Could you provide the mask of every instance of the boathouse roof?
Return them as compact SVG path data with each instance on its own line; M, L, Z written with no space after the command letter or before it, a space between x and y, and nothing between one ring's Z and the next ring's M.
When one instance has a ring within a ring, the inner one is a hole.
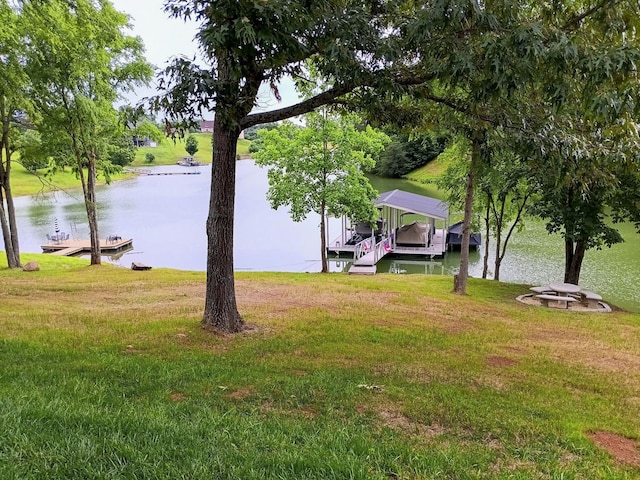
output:
M376 207L381 207L385 206L397 209L402 210L408 213L413 213L447 221L449 215L448 212L448 204L441 200L400 190L395 190L382 193L375 202Z

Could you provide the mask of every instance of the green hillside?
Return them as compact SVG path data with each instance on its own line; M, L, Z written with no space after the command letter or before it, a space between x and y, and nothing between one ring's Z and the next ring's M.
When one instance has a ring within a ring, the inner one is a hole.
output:
M169 138L165 138L157 147L142 147L138 148L135 159L133 163L134 166L162 165L173 165L184 156L188 155L185 149L185 138L173 140ZM211 140L213 136L209 133L197 133L193 135L197 138L199 149L194 156L196 160L202 163L211 163L212 157L212 145ZM238 143L238 155L247 155L251 141L241 139ZM145 157L148 152L155 156L154 162L150 164L146 161Z

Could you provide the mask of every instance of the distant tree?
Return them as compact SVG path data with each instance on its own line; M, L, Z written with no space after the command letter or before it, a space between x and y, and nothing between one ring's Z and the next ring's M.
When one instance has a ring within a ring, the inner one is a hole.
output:
M258 137L258 131L264 129L270 130L279 128L279 123L277 122L264 123L266 124L256 125L252 126L244 130L244 137L246 140L255 141Z
M107 144L120 129L118 112L112 107L119 93L138 84L147 82L153 72L142 55L143 47L139 39L127 36L122 32L127 26L127 16L115 10L109 1L76 0L69 2L65 0L33 1L23 0L21 12L29 28L25 29L26 59L25 67L30 80L28 93L39 115L38 130L51 143L57 145L56 152L69 152L74 160L74 169L82 184L91 242L91 264L101 264L96 197L96 180L99 169L108 181L114 170L113 164L107 160Z
M482 278L488 278L490 238L495 240L495 251L493 280L499 280L501 265L507 250L508 245L514 231L521 227L526 208L534 192L534 183L530 166L510 148L509 139L494 132L483 147L482 152L481 163L477 171L476 186L473 202L474 219L481 217L484 224L484 261ZM458 139L453 149L458 156L451 155L451 161L445 171L436 181L439 188L447 192L449 202L458 208L463 208L466 190L465 181L468 174L470 146L466 139Z
M159 143L164 139L164 134L162 130L153 122L145 118L141 122L137 122L137 124L132 128L130 128L132 134L139 139L148 139L154 142Z
M364 173L374 168L372 155L382 151L388 140L387 136L368 127L365 131L357 131L350 117L329 117L324 112L306 114L306 128L299 128L288 122L274 130L260 130L259 135L264 147L255 155L257 165L268 166L269 191L267 195L272 207L289 206L292 219L297 222L304 220L310 212L320 215L321 260L322 272L328 272L326 245L326 216L347 216L357 221L373 222L378 214L373 202L377 195Z
M22 65L22 57L24 53L24 46L21 40L22 31L25 26L19 14L7 0L0 0L0 72L0 222L7 263L9 268L17 268L21 267L19 242L13 195L11 186L12 158L16 148L16 124L22 112L29 107L29 102L24 93L28 80Z
M145 159L147 163L153 163L155 160L155 155L152 153L146 153L145 155Z
M197 138L193 135L189 135L186 140L185 145L185 149L189 155L193 156L199 150L198 147L198 142Z
M136 149L133 143L132 136L126 132L121 134L117 135L107 143L106 150L106 157L113 165L124 166L130 165L134 161L136 153Z
M19 155L19 163L27 170L32 172L49 167L50 156L42 142L41 135L37 131L30 129L22 129L16 142L16 150Z
M588 250L608 247L624 241L615 224L622 221L632 221L640 232L640 161L637 153L640 149L637 133L628 134L622 130L601 128L601 125L582 125L579 119L571 118L572 127L579 131L579 143L568 134L559 142L559 136L554 138L554 147L539 151L535 161L538 173L535 177L538 199L531 207L531 211L547 222L546 227L549 232L561 234L564 240L565 254L564 282L578 284L585 255ZM584 130L591 130L592 140L588 143L583 140ZM566 125L563 130L568 133Z

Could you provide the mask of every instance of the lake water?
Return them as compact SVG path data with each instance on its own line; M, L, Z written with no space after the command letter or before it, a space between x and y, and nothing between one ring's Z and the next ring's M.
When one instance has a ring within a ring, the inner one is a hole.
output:
M116 234L133 240L133 249L105 259L126 267L135 261L158 267L166 267L187 270L205 270L207 249L205 228L210 186L210 166L201 166L199 175L142 175L98 189L98 206L100 237ZM265 198L268 185L265 171L248 159L237 163L237 184L234 253L236 271L270 271L315 272L320 270L319 216L311 214L304 222L295 223L290 220L287 209L272 210ZM581 278L581 286L597 292L614 304L640 312L640 238L630 225L623 225L622 232L627 242L610 249L587 252ZM22 252L41 252L41 245L46 242L46 234L54 233L56 219L60 229L77 238L88 238L88 227L80 190L37 197L20 197L16 202L21 248ZM525 231L514 236L501 270L502 281L543 285L563 278L564 246L560 236L547 234L542 223L529 220ZM449 252L443 260L431 262L383 259L378 266L378 272L454 274L458 266L459 254ZM374 178L372 182L380 192L398 188L430 196L436 195L429 188L406 181ZM477 277L482 274L482 256L475 250L471 256L470 274ZM195 171L182 166L152 167L149 172L159 173ZM332 261L332 271L348 269L348 258ZM329 226L331 238L339 236L340 221L332 221Z

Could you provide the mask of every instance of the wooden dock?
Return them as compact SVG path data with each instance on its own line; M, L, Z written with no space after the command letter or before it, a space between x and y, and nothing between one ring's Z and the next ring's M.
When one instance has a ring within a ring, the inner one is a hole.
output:
M90 252L91 248L91 244L89 239L70 239L58 242L52 241L41 246L44 253L49 253L62 256L70 256L82 252ZM116 240L110 239L100 239L100 251L105 253L116 252L128 248L132 246L132 239L120 238Z

